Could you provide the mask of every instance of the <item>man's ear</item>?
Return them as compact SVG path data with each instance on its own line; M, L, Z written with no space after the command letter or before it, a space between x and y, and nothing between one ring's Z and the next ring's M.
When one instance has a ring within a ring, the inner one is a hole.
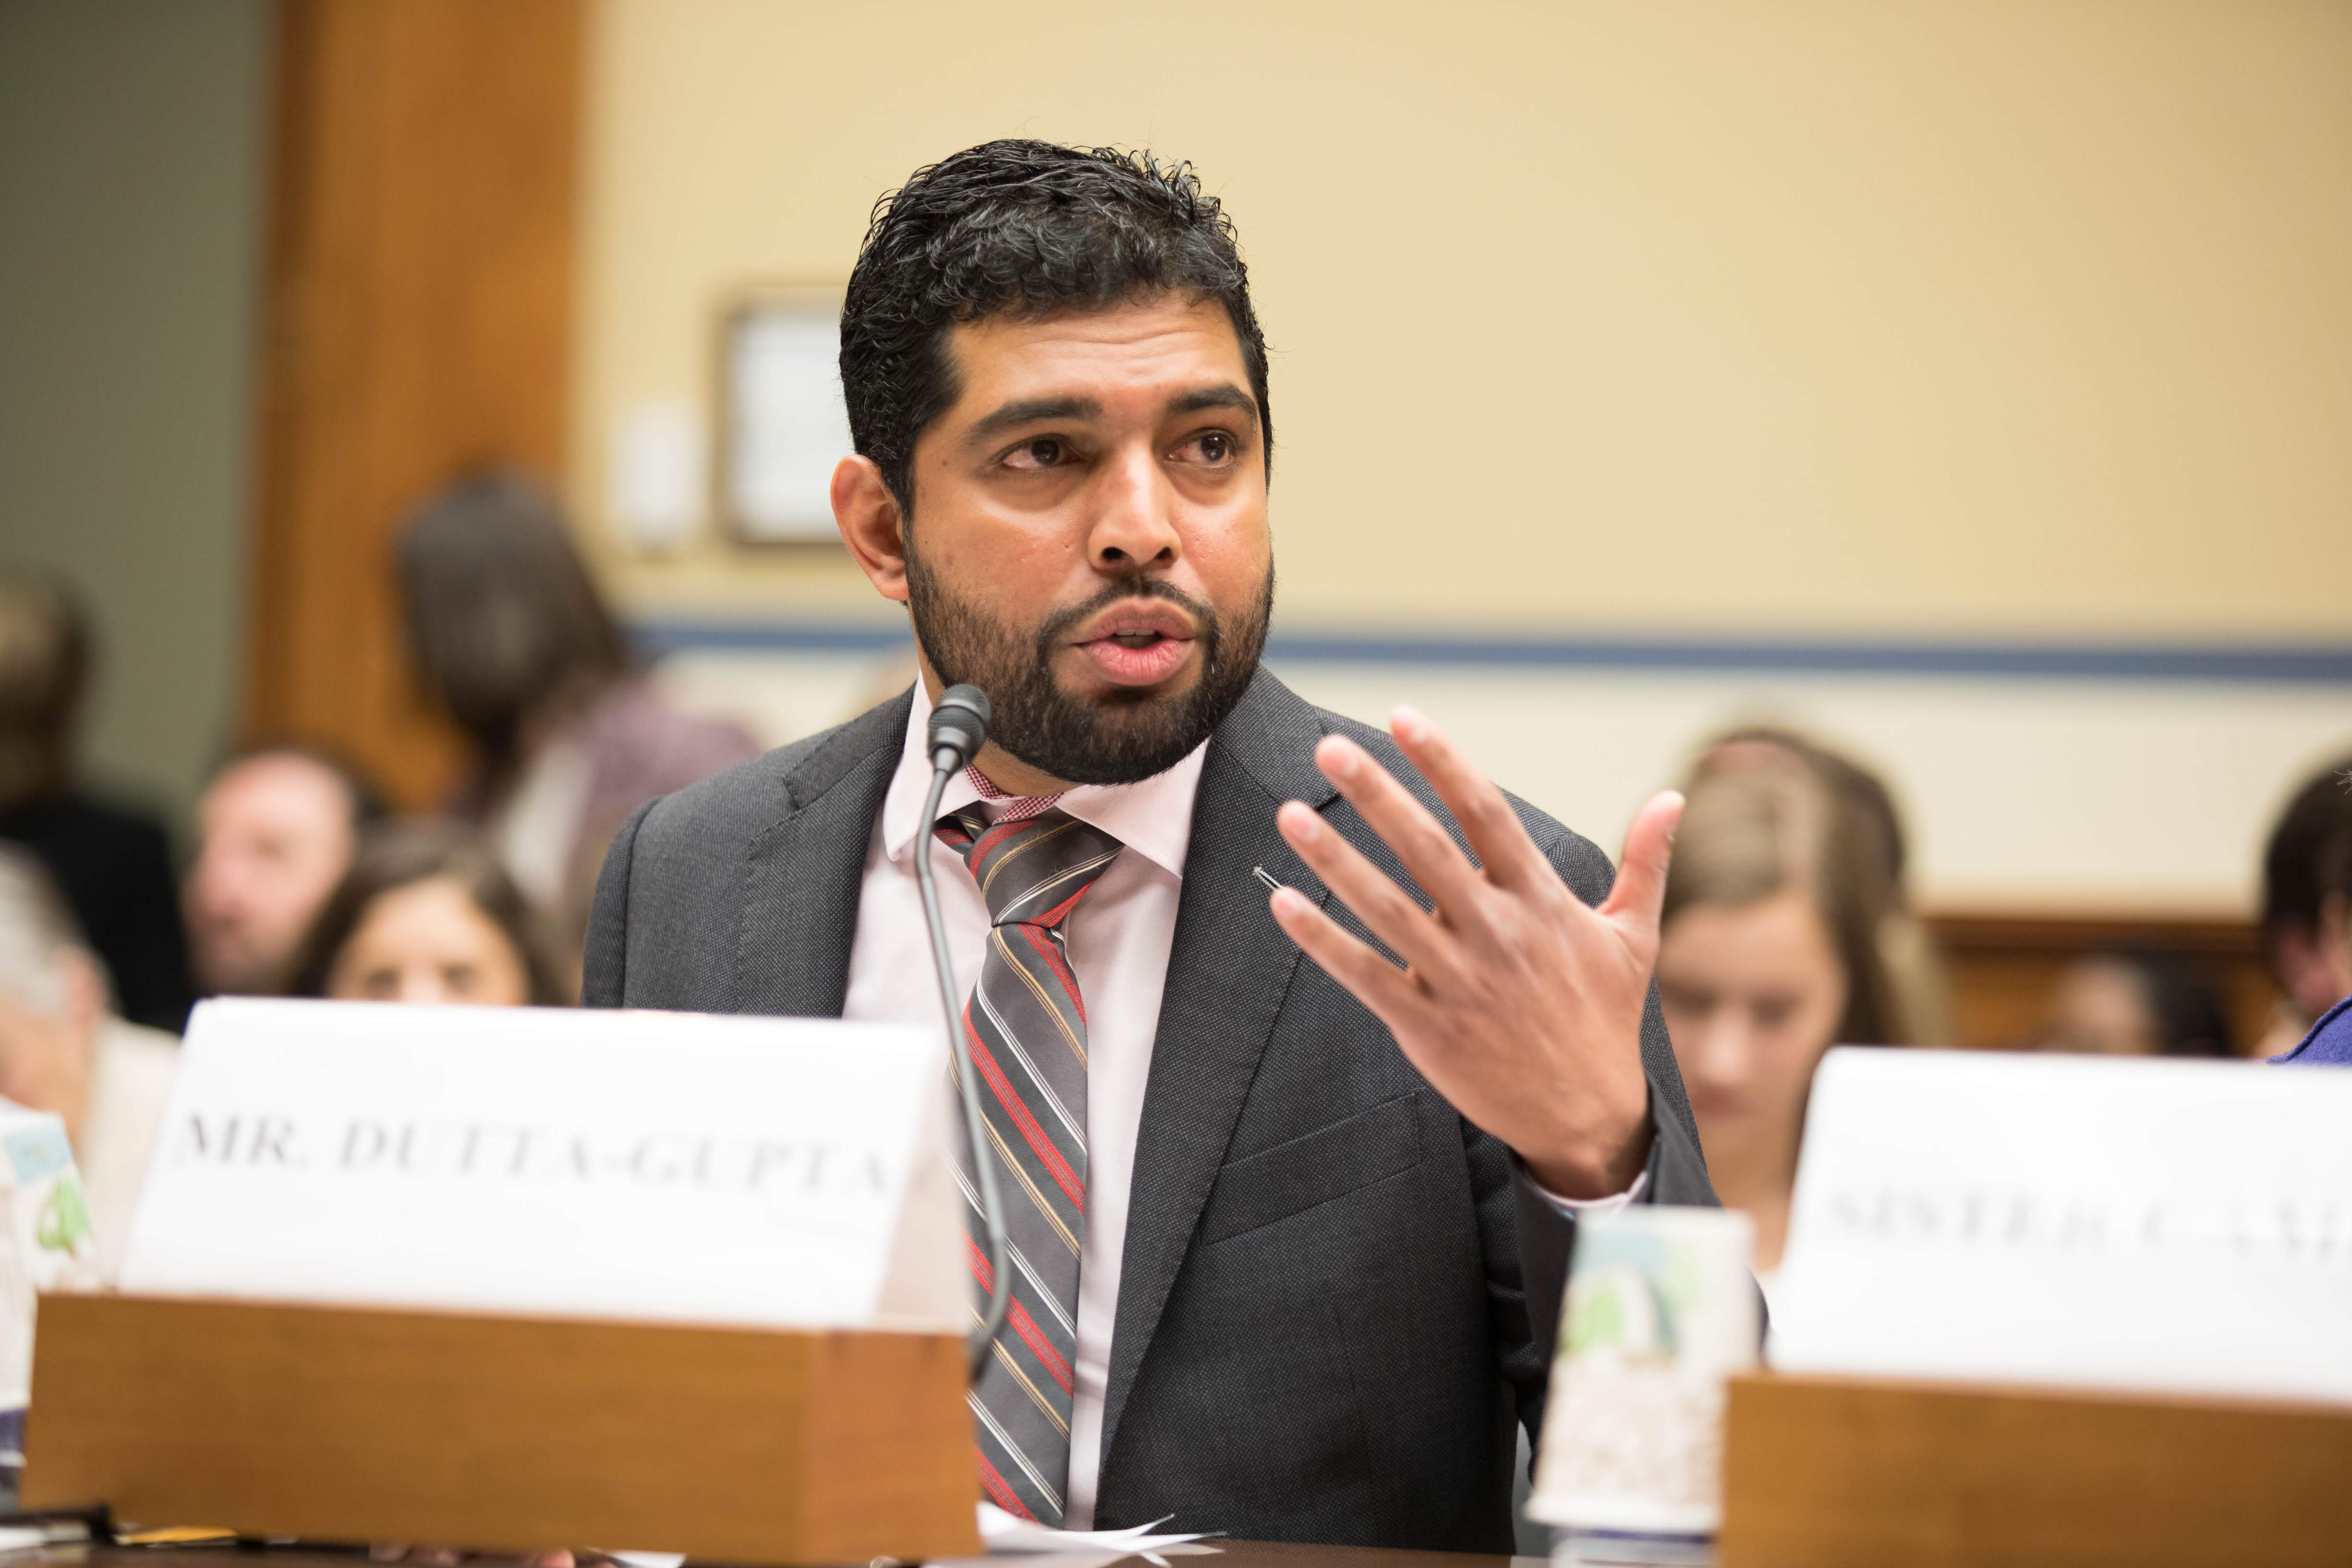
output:
M829 495L839 531L851 554L882 597L903 603L908 597L904 519L898 502L875 463L860 455L844 458L834 470Z

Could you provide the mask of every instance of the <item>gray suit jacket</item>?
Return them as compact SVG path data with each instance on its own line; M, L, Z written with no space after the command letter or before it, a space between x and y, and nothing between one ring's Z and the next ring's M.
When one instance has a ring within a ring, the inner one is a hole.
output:
M1263 669L1207 748L1139 1133L1105 1413L1097 1524L1112 1528L1174 1514L1176 1527L1262 1539L1509 1552L1514 1421L1539 1422L1573 1226L1534 1192L1502 1143L1469 1124L1406 1062L1386 1028L1279 932L1251 868L1261 865L1321 902L1328 894L1276 833L1276 806L1300 798L1393 876L1397 860L1312 764L1312 748L1328 731L1352 734L1451 825L1451 817L1385 735L1307 704ZM866 848L901 750L910 696L853 721L641 808L617 835L600 883L586 950L585 1000L592 1005L835 1016L843 1009ZM1714 1204L1683 1089L1654 994L1642 1035L1656 1131L1647 1193L1657 1203ZM1580 898L1603 899L1613 869L1596 847L1515 801L1535 839Z

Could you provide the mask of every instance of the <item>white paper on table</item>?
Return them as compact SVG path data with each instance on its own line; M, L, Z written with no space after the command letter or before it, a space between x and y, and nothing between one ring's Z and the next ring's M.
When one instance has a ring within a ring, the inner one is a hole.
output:
M1812 1088L1785 1259L1774 1295L1772 1361L1782 1370L2352 1402L2352 1072L2284 1068L2248 1062L1842 1047L1825 1058Z
M596 1010L454 1007L239 999L198 1007L121 1270L126 1290L765 1326L887 1326L958 1332L967 1313L959 1204L948 1162L944 1047L928 1029L833 1021Z
M926 1568L1109 1568L1110 1564L1138 1561L1161 1568L1169 1568L1170 1559L1222 1553L1223 1548L1200 1540L1174 1545L1141 1546L1129 1549L1109 1548L1066 1548L1047 1550L1007 1550L974 1557L926 1559Z
M1164 1552L1180 1556L1213 1552L1217 1549L1194 1545L1205 1537L1198 1533L1151 1534L1158 1523L1119 1530L1087 1531L1057 1530L1021 1519L983 1500L977 1504L979 1528L987 1557L932 1559L933 1568L951 1568L962 1564L1003 1568L1025 1556L1054 1563L1054 1568L1104 1568L1127 1557ZM626 1568L678 1568L684 1558L672 1554L650 1552L611 1552Z
M979 1528L984 1547L992 1557L1001 1553L1043 1553L1064 1554L1110 1552L1117 1555L1129 1555L1185 1546L1205 1539L1207 1532L1152 1534L1164 1519L1145 1525L1116 1530L1085 1531L1060 1530L1022 1519L983 1500L978 1505Z

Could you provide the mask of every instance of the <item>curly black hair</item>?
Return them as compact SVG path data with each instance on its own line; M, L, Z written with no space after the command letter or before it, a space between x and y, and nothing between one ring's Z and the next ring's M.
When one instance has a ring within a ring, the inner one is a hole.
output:
M975 146L922 169L877 203L848 286L841 321L840 369L855 450L874 462L907 517L913 513L912 458L920 431L952 405L960 392L945 345L950 327L994 315L1030 316L1097 309L1177 290L1223 304L1234 326L1255 397L1269 476L1272 438L1265 342L1253 309L1233 225L1187 163L1163 168L1149 152L1072 148L1034 140L1001 140Z

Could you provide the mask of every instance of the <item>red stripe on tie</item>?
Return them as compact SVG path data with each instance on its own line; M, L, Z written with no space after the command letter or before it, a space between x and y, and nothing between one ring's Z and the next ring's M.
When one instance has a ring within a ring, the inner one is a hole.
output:
M1049 1342L1017 1297L1009 1305L1009 1321L1066 1393L1074 1393L1074 1373L1067 1361ZM992 1270L982 1249L967 1235L965 1238L969 1262L974 1278L983 1290L993 1292Z
M1029 942L1045 960L1065 990L1083 1026L1087 1021L1085 1006L1074 977L1064 963L1060 954L1052 942L1037 927L1025 922L1017 922Z
M1034 923L1049 928L1057 924L1090 889L1094 882L1091 878L1086 886L1082 887L1063 902L1038 918Z
M985 1254L967 1232L965 1237L969 1262L975 1279L982 1290L993 1292L992 1269Z
M1046 1340L1025 1308L1016 1300L1011 1305L1009 1321L1065 1393L1074 1394L1074 1379L1071 1366Z
M980 870L982 864L989 853L1007 838L1021 832L1028 824L1026 819L1003 821L981 837L969 851L969 858L976 876Z
M968 1009L965 1019L973 1060L1032 1149L1081 1215L1085 1212L1084 1186L1021 1100L972 1026Z
M1022 1501L975 1444L975 1456L980 1468L982 1485L997 1506L1024 1520L1035 1522L1035 1516Z

